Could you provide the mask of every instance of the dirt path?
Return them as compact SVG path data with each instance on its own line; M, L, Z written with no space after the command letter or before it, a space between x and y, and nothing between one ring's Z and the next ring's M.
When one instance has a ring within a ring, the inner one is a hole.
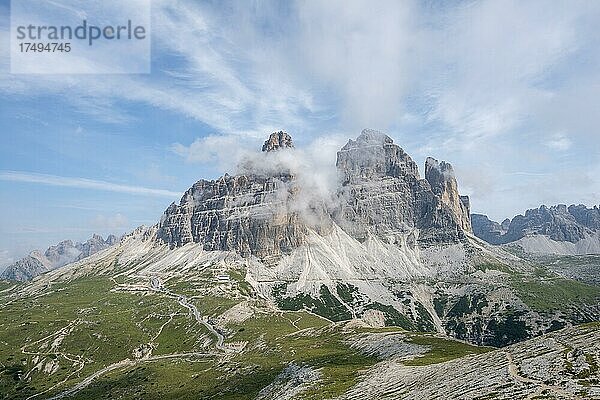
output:
M131 367L141 363L173 358L196 357L206 357L213 356L213 354L207 353L174 353L165 355L151 356L146 358L133 360L129 358L109 365L103 369L99 370L85 378L85 379L66 391L64 391L59 394L48 399L51 400L61 399L75 394L91 384L95 380L108 372L127 367Z
M95 380L109 372L123 368L134 366L139 363L159 360L194 356L196 357L215 356L215 353L204 353L192 352L190 353L176 353L163 355L153 356L149 354L139 359L125 359L109 365L93 373L74 386L49 399L49 400L60 399L70 396L82 390L91 384ZM204 320L201 314L197 308L186 296L178 294L164 287L159 278L152 277L149 284L146 288L169 297L176 299L180 305L184 307L190 312L197 322L203 325L217 340L215 346L216 349L224 353L229 353L232 351L224 345L224 336L212 325L208 321ZM73 321L72 323L52 334L36 342L49 339L50 337L62 334L70 328L77 322ZM159 332L151 340L156 340L162 330L172 319L172 314L170 319L160 327ZM54 388L65 381L56 384L45 393ZM34 396L38 396L44 393L39 393Z
M538 389L532 394L528 395L527 399L533 399L542 395L544 391L549 391L555 393L563 398L572 399L582 399L574 394L573 394L566 391L561 387L554 385L548 385L541 381L534 379L529 378L522 376L519 372L518 367L514 361L512 354L508 351L505 351L505 354L508 361L508 370L511 377L515 380L522 383L528 384L532 384L538 386Z
M203 319L201 314L193 303L189 301L187 297L173 292L163 286L161 281L157 278L152 278L149 286L151 290L161 293L173 298L177 299L178 303L189 310L196 320L199 323L206 327L217 339L215 347L224 352L229 352L229 349L223 345L224 341L224 336L212 325L207 321Z

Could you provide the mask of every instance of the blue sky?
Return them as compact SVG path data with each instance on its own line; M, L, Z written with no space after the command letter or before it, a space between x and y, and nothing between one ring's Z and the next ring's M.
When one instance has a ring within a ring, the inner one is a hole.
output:
M461 191L471 196L473 209L500 220L541 204L568 203L599 204L600 194L600 116L598 109L600 94L600 1L552 1L388 1L152 1L152 74L120 75L10 75L9 70L9 1L1 0L0 9L0 267L36 248L43 248L62 239L84 240L93 233L124 233L139 225L156 223L164 209L195 181L233 171L239 151L257 148L272 130L286 129L300 146L311 146L317 139L329 143L319 150L334 163L335 149L367 126L385 131L422 166L427 155L450 161L457 172Z

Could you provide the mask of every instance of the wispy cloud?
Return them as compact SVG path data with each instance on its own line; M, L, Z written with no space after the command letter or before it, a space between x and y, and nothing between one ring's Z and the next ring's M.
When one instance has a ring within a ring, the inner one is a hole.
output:
M566 136L563 134L555 134L546 144L546 146L552 149L559 151L565 151L569 149L571 147L572 143L570 139Z
M21 182L63 187L70 187L80 189L85 189L124 193L136 195L149 196L156 196L172 198L177 198L182 193L166 190L119 184L98 180L76 177L68 177L28 172L12 171L0 171L0 181Z
M128 225L128 221L126 217L120 213L115 214L107 216L103 215L98 215L92 220L92 224L96 229L103 230L108 230L115 231L125 229Z
M7 265L11 264L14 260L14 258L10 256L10 254L8 250L1 250L0 253L0 271L2 271Z

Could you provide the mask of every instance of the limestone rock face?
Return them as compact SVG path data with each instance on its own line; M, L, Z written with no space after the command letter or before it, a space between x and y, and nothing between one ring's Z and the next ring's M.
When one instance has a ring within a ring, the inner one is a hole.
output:
M81 251L77 259L78 260L88 257L117 243L118 239L115 235L109 235L105 241L102 236L95 234L92 237L78 247Z
M518 215L512 220L507 233L509 238L535 233L536 234L548 235L553 240L575 242L585 237L585 227L577 223L576 219L568 211L566 205L559 205L550 207L542 206L537 209L527 210L524 216Z
M425 178L429 183L434 193L441 198L444 203L448 205L458 219L463 230L467 232L471 232L470 207L470 202L468 196L461 196L458 191L458 187L453 168L450 164L444 161L440 162L433 158L428 157L425 166Z
M288 253L303 242L306 230L297 213L287 211L287 199L294 194L289 180L284 177L246 176L247 175L233 176L226 175L214 181L202 180L193 185L185 194L178 205L174 203L166 210L160 222L157 237L173 247L192 243L202 243L206 251L235 251L244 256L253 255L265 260L276 258Z
M359 183L378 180L386 177L395 178L405 177L409 179L419 180L419 173L417 165L404 150L397 146L389 136L377 131L365 129L355 141L351 140L338 152L336 164L342 175L344 185Z
M510 219L507 225L504 221L502 225L489 219L486 215L476 214L472 214L471 218L473 234L491 244L502 244L502 237L506 232L510 223Z
M72 262L78 259L81 253L81 243L74 243L70 240L66 240L54 245L49 247L44 254L47 259L49 260L50 264L56 267L60 267Z
M584 205L572 205L568 207L568 211L575 219L579 224L585 226L591 230L598 231L600 230L600 209L597 205L592 208L588 208Z
M287 133L283 131L278 131L280 132L275 132L270 135L263 145L262 150L264 152L272 151L277 150L283 148L290 148L294 147L291 136Z
M417 164L385 134L371 130L364 130L356 141L350 140L337 155L337 166L342 177L342 187L340 191L342 202L339 214L335 220L355 239L364 240L370 233L388 237L398 233L415 232L415 239L424 244L439 243L452 243L463 239L465 230L470 231L470 227L463 228L463 214L457 215L450 205L443 201L443 197L433 191L428 181L420 178Z
M41 274L50 270L51 266L50 262L45 257L45 256L38 251L32 251L29 255L18 260L6 268L3 272L1 276L2 279L17 281L28 281Z
M420 177L416 163L384 133L365 129L356 140L350 140L337 155L337 166L341 180L334 205L310 204L311 217L307 217L305 210L300 210L294 202L305 198L303 189L292 172L285 165L268 170L250 161L242 161L239 168L243 173L236 176L225 175L217 180L202 180L193 185L183 196L179 204L173 203L165 212L158 226L157 239L173 248L190 243L201 243L206 251L234 251L245 257L255 256L264 262L276 261L304 243L310 229L326 229L336 223L353 237L361 240L372 234L390 239L396 234L411 234L410 243L454 243L464 238L464 231L471 227L463 227L462 214L457 215L449 203L444 202L443 197L433 192L429 183ZM293 148L292 137L281 130L271 134L263 146L264 158L274 162L267 164L277 166L277 151ZM315 215L318 222L315 227Z

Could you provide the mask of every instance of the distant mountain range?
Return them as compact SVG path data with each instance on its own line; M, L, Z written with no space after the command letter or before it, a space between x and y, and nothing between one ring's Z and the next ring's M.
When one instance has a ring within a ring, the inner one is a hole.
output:
M110 235L105 239L101 236L95 234L84 243L74 242L70 240L66 240L50 247L43 253L38 250L32 251L29 255L22 258L10 265L0 274L0 278L9 280L20 281L28 281L43 273L83 259L99 251L107 248L117 243L118 239L115 235Z
M500 223L490 220L486 215L476 214L471 215L473 234L489 243L496 245L512 244L520 247L528 253L570 255L593 254L600 254L600 210L597 205L590 209L583 205L559 205L548 207L543 205L537 209L527 210L524 215L517 215L511 220L507 219Z

